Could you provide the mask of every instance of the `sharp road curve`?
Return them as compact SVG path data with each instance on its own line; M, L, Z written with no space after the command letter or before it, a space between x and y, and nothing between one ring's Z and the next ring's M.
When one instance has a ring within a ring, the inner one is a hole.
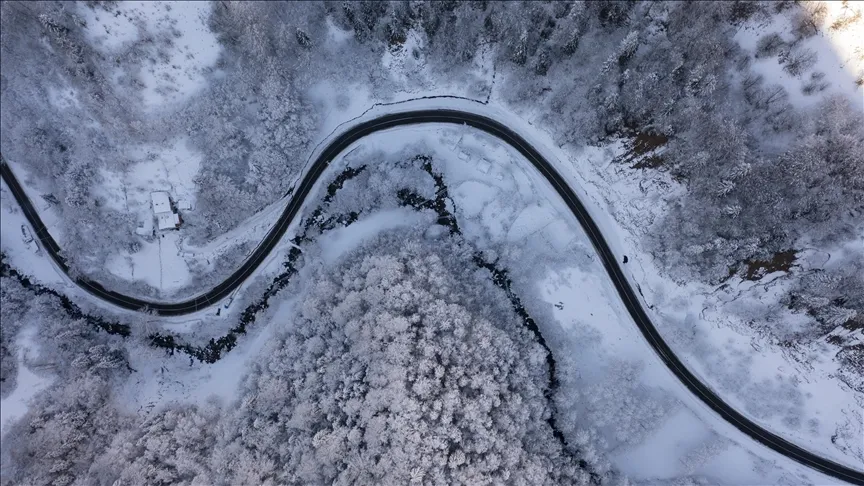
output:
M277 244L295 218L313 187L329 164L351 144L372 133L395 127L428 123L467 125L492 135L513 147L542 173L581 224L603 262L605 269L632 318L659 358L690 391L725 420L756 441L782 455L837 479L864 486L864 473L814 454L763 428L734 409L685 367L654 326L598 227L579 198L549 162L521 136L509 127L488 117L465 111L446 109L429 109L389 114L358 123L337 136L320 154L294 191L290 201L276 223L247 260L228 278L206 293L181 302L168 303L147 301L108 290L97 282L70 276L76 284L94 296L126 309L136 310L147 308L161 315L179 315L192 313L208 307L226 297L249 277ZM50 234L6 162L1 161L2 177L9 187L43 246L58 266L68 275L69 269L56 242Z

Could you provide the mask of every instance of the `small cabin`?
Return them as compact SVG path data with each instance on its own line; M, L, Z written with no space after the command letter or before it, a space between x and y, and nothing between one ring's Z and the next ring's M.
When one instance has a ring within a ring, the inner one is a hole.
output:
M158 230L175 229L180 226L180 220L179 216L174 210L171 204L170 198L168 193L163 191L151 192L151 199L153 212L157 222Z

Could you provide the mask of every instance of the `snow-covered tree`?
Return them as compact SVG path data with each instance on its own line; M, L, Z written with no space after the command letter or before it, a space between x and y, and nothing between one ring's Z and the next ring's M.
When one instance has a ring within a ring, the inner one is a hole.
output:
M504 299L479 272L466 272L460 249L441 242L429 242L392 236L375 245L384 250L355 256L336 268L319 271L297 307L298 317L276 324L285 327L247 381L242 408L237 412L239 427L230 446L264 468L240 467L239 456L228 462L221 453L214 465L216 476L230 483L248 479L286 483L383 483L472 484L506 482L532 484L585 483L589 477L555 439L546 419L552 414L543 392L548 387L545 353L507 307ZM452 259L438 256L449 252L458 256Z

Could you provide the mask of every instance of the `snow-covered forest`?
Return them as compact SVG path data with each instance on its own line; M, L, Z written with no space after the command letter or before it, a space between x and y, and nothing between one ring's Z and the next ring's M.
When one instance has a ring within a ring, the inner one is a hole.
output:
M0 11L0 152L21 180L74 270L129 295L172 301L207 290L238 268L278 215L323 140L374 105L437 95L456 96L502 110L547 138L568 173L620 227L645 293L671 340L696 356L699 373L769 427L852 462L863 461L861 413L864 397L864 23L856 2L519 2L393 1L341 2L1 2ZM192 330L145 313L118 313L101 308L25 265L44 256L18 253L20 223L4 225L0 309L0 398L29 404L3 426L2 484L392 484L617 484L630 474L642 481L722 482L716 471L699 469L735 441L717 432L681 456L682 470L641 476L622 464L682 406L658 386L641 384L645 365L617 355L591 371L585 359L603 328L587 326L596 309L582 300L543 302L563 282L536 290L555 270L591 267L592 251L578 239L578 229L520 175L485 140L471 151L464 132L438 132L373 141L331 168L275 257L229 304L195 321ZM242 352L227 400L162 399L164 389ZM156 189L188 202L179 230L163 233L141 229ZM826 382L844 396L835 415L815 406ZM796 482L803 477L761 465L758 480ZM767 375L744 371L751 349L772 363ZM339 231L370 226L376 235L352 247ZM3 219L21 218L3 185ZM155 381L159 383L159 400L131 400ZM463 155L478 167L469 178L456 163ZM434 146L456 147L450 156ZM785 399L772 405L769 391ZM741 337L742 349L725 332Z
M29 300L27 291L11 278L3 278L4 320L25 320L29 314L52 321L42 329L44 365L61 370L60 385L39 396L29 415L4 436L4 451L10 464L3 483L69 484L361 484L384 483L469 484L511 482L523 484L587 484L602 471L584 448L566 451L551 427L546 352L519 320L490 279L477 272L464 273L470 255L453 243L428 241L420 235L395 234L374 242L335 267L314 270L293 314L272 317L274 332L241 386L238 408L225 411L216 406L170 406L141 422L132 414L125 414L112 407L114 391L134 372L118 338L95 333L83 320L73 321L57 310L56 299Z

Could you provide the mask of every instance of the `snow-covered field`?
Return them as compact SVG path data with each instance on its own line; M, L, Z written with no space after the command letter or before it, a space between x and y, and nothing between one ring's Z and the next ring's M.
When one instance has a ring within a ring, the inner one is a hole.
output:
M0 182L0 238L3 253L7 256L10 264L32 276L41 283L51 285L60 290L70 290L75 287L42 249L39 242L5 182Z
M149 38L159 41L150 43L150 49L159 50L158 62L142 66L118 66L110 77L115 83L124 84L134 79L143 84L140 102L145 111L159 111L171 108L201 90L207 84L204 75L205 71L213 68L219 56L220 47L215 36L206 25L212 5L208 2L129 1L112 4L101 4L96 8L91 8L83 3L79 4L79 13L87 24L86 31L91 43L105 54L115 54L139 40Z
M128 171L116 172L102 169L103 182L95 194L111 208L134 217L138 223L137 234L150 238L141 241L140 251L112 255L107 261L106 270L116 276L129 281L141 280L151 286L164 292L169 292L189 283L190 274L186 260L180 254L180 236L176 231L160 232L154 226L154 217L151 206L151 192L166 191L178 202L184 201L194 208L195 188L193 180L201 159L192 152L182 139L167 149L156 147L140 147L129 150L129 157L134 161Z
M29 327L20 331L16 339L16 344L18 351L18 370L16 387L10 395L0 401L0 433L5 432L7 425L21 418L26 413L29 401L41 391L49 386L53 380L53 376L44 370L40 371L32 368L31 361L39 356L39 347L34 341L36 327Z
M841 94L860 104L862 100L862 89L856 83L856 77L864 74L864 35L860 22L841 28L832 28L832 24L843 18L861 16L862 6L855 2L823 2L827 8L825 16L818 26L819 30L815 35L797 42L792 53L812 51L815 55L813 66L801 74L795 75L786 70L779 56L771 56L754 60L752 67L753 71L764 76L767 82L780 84L785 88L793 105L801 107L810 106L821 100L823 96L835 93ZM754 54L760 37L777 32L786 43L793 44L795 40L794 32L797 10L793 9L782 14L773 16L769 21L750 21L740 28L735 37L741 47ZM822 85L824 90L808 96L803 89L809 84Z

